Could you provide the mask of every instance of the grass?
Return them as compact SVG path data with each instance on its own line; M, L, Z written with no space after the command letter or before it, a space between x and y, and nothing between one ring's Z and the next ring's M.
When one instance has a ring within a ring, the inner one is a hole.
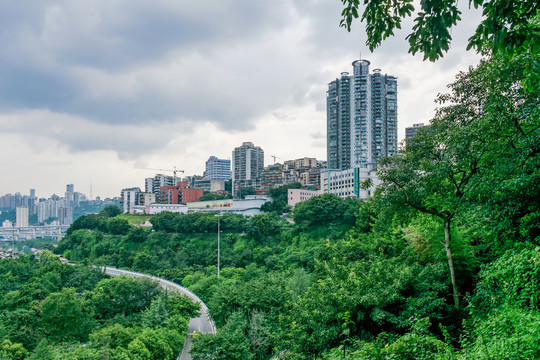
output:
M131 225L139 225L143 224L146 220L152 219L152 215L146 215L126 214L122 214L117 216L117 218L123 219L128 221Z

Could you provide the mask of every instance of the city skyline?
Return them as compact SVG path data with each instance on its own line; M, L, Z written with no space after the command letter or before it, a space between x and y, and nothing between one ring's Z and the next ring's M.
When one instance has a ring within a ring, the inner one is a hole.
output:
M3 45L0 71L4 80L0 85L0 144L10 153L1 157L0 193L26 192L32 187L42 197L63 193L65 184L74 184L79 191L93 197L117 197L123 187L144 186L143 179L156 174L147 168L182 169L185 175L202 174L209 155L227 160L237 144L250 141L265 149L265 165L275 156L283 160L307 156L326 160L326 94L328 81L349 68L354 59L365 58L399 80L398 140L404 139L404 128L417 123L427 123L434 114L434 99L458 73L477 63L479 56L464 49L481 12L464 9L463 20L453 32L452 50L436 63L422 61L421 55L412 56L407 52L406 29L413 22L407 19L403 29L371 54L366 49L364 28L359 22L350 34L340 27L341 2L276 1L270 4L237 1L194 3L166 1L150 5L139 2L120 1L112 5L82 1L75 3L52 1L28 4L17 2L0 5L0 15L5 31L0 34Z

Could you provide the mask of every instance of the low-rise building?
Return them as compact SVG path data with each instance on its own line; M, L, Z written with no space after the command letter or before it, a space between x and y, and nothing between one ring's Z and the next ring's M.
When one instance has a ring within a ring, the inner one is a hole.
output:
M376 169L375 164L371 164L366 168L353 168L345 170L333 169L329 169L321 171L321 181L320 190L324 193L334 194L343 198L354 197L361 199L366 199L373 195L376 188L380 183L380 181L376 173ZM362 188L364 183L369 183L368 187L364 189Z
M225 191L225 180L202 178L204 179L199 179L195 180L195 183L193 187L196 189L200 189L204 191L215 193L217 193Z
M121 202L123 210L123 213L130 213L130 209L134 206L139 205L139 197L141 193L141 189L138 187L134 187L132 188L128 188L122 189L121 194Z
M139 205L133 206L130 210L130 214L136 214L155 215L163 212L184 213L184 214L188 212L188 206L181 204L150 204L145 206L143 205Z
M298 203L305 201L312 197L317 196L322 194L323 192L319 190L315 190L295 189L288 189L288 205L292 207L293 207Z
M159 197L162 203L173 204L183 204L194 201L198 201L203 195L204 191L201 189L197 189L188 187L188 183L184 181L180 181L174 186L164 186L160 188L160 195Z

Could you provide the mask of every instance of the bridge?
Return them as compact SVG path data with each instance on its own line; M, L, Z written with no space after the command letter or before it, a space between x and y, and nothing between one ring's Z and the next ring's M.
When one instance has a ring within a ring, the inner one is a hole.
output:
M44 226L6 227L0 227L0 239L4 237L4 241L21 241L39 238L54 239L59 240L63 238L66 234L66 232L70 225L44 225Z
M189 352L191 348L191 344L194 332L216 334L216 329L215 324L210 316L208 307L192 292L186 288L170 281L141 273L119 269L107 266L100 268L107 274L111 276L119 276L123 275L135 278L145 277L159 282L160 286L168 291L176 292L189 297L193 301L201 305L200 317L190 319L188 331L182 352L177 359L180 360L191 360L192 358Z

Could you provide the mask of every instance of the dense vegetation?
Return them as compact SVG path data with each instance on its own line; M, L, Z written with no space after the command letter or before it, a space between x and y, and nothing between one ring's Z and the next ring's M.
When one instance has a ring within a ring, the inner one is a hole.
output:
M382 160L378 172L383 183L373 198L366 202L327 195L314 197L296 206L288 221L279 216L287 209L281 198L287 188L275 189L276 203L264 207L267 212L249 219L229 214L219 217L211 213L182 215L166 213L151 217L152 229L134 226L113 208L77 219L55 251L71 260L129 268L169 278L190 288L206 302L218 327L217 335L198 335L192 349L193 359L320 359L540 359L540 175L540 108L538 32L539 15L531 0L509 7L496 0L472 2L485 7L486 17L470 44L491 57L458 76L447 93L437 97L441 107L428 127L420 129L400 155ZM46 256L37 261L31 257L1 262L2 286L0 330L0 356L46 358L46 351L66 355L106 352L110 359L149 358L153 340L168 338L179 343L178 333L167 330L172 324L185 324L189 311L178 312L183 322L162 315L176 312L176 303L156 293L145 300L145 307L111 301L106 295L124 287L108 284L132 280L101 279L99 273L62 265ZM452 0L435 9L433 1L425 1L410 39L413 52L422 51L429 58L438 58L448 46L447 28L459 18ZM398 14L388 19L373 0L364 15L375 28L370 41L377 44L399 26L400 18L412 13L409 0L390 3L384 10ZM345 1L345 25L358 15L359 1ZM217 278L217 222L221 225L221 273ZM167 358L171 352L153 353L155 359ZM88 341L87 346L69 345L75 341ZM503 24L517 25L505 33ZM50 321L57 316L63 316L63 322Z
M207 303L219 329L217 335L199 335L192 349L194 359L325 359L531 359L540 357L540 284L540 107L538 89L524 89L520 81L526 76L528 60L500 56L459 75L448 93L437 99L443 105L429 126L421 129L400 155L383 161L378 173L384 182L375 197L366 202L323 194L297 205L290 215L292 223L277 215L285 209L279 196L287 189L275 189L279 203L267 207L267 212L250 218L229 214L218 217L213 213L183 214L162 213L151 218L152 230L130 225L125 219L103 213L81 218L57 248L58 253L76 261L117 266L160 275L188 286ZM217 278L217 221L221 227L221 273Z
M98 270L88 267L62 264L57 256L45 250L38 259L34 255L0 260L0 359L67 359L79 360L118 359L175 359L182 348L189 320L198 311L198 307L189 298L176 295L166 295L154 280L123 277L109 278Z

